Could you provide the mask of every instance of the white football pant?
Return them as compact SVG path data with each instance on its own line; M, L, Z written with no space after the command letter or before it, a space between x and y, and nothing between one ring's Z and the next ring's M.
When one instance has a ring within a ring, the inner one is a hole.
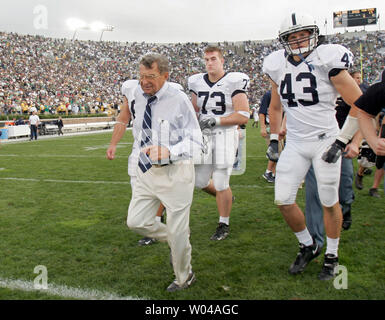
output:
M335 163L326 163L321 157L328 147L335 141L335 137L331 137L323 140L307 142L305 141L287 141L286 145L281 154L276 167L275 188L275 203L278 205L290 205L295 203L298 189L305 177L309 169L312 163L317 182L319 196L322 206L331 207L338 202L338 195L341 165L341 158Z

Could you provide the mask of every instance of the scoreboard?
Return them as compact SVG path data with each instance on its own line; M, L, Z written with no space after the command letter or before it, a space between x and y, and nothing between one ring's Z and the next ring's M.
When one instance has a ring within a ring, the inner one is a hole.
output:
M376 8L370 8L366 9L362 9L343 11L333 12L333 28L346 27L362 26L369 25L373 25L377 24L377 12Z

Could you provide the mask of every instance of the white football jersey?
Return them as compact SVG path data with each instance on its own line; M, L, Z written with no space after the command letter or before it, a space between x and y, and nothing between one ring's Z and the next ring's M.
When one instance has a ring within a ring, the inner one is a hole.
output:
M131 119L134 120L136 116L134 92L138 89L138 90L142 91L138 80L126 80L122 85L121 89L121 93L127 98L128 102L129 110L131 114ZM128 175L132 176L136 176L136 169L138 165L138 159L140 151L139 145L136 144L136 139L134 139L131 155L128 158ZM141 129L136 126L132 126L132 133L134 138L141 133ZM183 87L179 83L169 82L169 85L179 90L184 91Z
M306 140L311 141L330 136L337 136L339 132L337 121L335 115L335 106L336 100L339 94L329 79L329 72L334 69L347 69L352 66L353 55L349 50L342 46L337 44L321 45L312 51L305 59L305 61L295 62L292 57L287 55L284 49L279 50L272 53L264 59L263 70L278 86L278 90L284 110L287 115L287 140Z
M221 79L214 83L210 81L207 73L196 74L188 78L188 87L189 91L195 94L197 98L197 105L199 108L199 115L200 119L215 117L224 117L229 115L235 111L232 102L232 97L238 93L247 93L250 81L248 76L246 74L238 72L228 72Z

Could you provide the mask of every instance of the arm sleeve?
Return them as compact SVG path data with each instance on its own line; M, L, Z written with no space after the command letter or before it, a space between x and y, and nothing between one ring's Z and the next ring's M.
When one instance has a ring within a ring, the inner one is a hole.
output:
M259 114L262 114L267 115L270 102L271 98L271 96L270 92L266 92L263 97L261 101L260 109L259 110Z
M374 116L376 116L385 106L385 83L381 82L380 83L376 83L369 87L367 90L355 103L356 106L366 112Z

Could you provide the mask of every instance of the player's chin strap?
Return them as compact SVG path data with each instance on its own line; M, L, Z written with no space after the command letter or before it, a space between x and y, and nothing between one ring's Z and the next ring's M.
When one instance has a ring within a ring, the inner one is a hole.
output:
M315 68L313 65L306 61L302 54L303 53L299 53L298 55L303 62L306 63L307 67L308 66L310 72L312 72Z

